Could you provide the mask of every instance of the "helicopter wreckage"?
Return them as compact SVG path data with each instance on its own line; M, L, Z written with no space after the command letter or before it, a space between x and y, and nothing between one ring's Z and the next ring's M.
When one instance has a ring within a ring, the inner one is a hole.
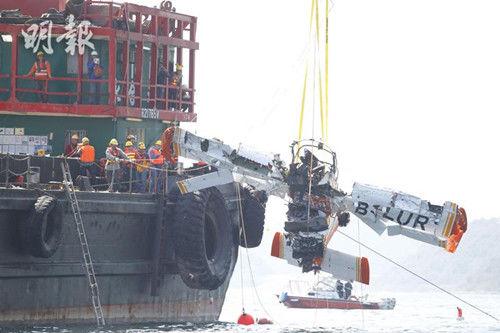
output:
M340 279L357 281L365 284L369 283L369 266L367 258L354 256L331 249L327 246L335 231L348 225L351 213L380 235L386 231L388 236L401 235L442 248L453 254L467 228L466 210L451 202L437 205L406 193L355 183L350 194L339 189L337 181L338 174L336 154L324 143L313 140L302 140L291 145L292 162L287 166L279 155L267 155L241 146L235 149L218 140L202 138L178 127L170 127L163 135L163 150L168 160L176 160L178 156L203 162L213 167L212 171L190 178L178 181L177 185L182 194L230 183L244 184L261 198L264 206L268 195L272 195L289 198L287 220L284 224L284 232L277 232L273 239L271 255L285 260L290 264L301 267L303 272L325 271ZM243 221L242 229L246 228Z

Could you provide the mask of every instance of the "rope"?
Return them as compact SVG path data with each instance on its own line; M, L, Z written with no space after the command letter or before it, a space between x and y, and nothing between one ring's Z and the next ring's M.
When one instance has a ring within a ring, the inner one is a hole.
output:
M28 170L23 172L19 174L9 170L5 170L5 172L8 172L8 174L16 176L23 176L29 173L30 171Z
M362 256L361 251L360 232L360 219L356 219L358 220L357 227L358 248L358 256L360 257ZM364 307L361 308L362 326L364 330L365 324L365 320ZM364 295L364 291L363 289L364 287L362 283L360 284L361 296L362 298Z
M238 255L239 256L240 264L240 273L241 291L241 296L242 312L245 313L244 294L244 289L243 270L243 259L241 251L240 251ZM240 236L240 241L241 239L241 234ZM245 242L246 244L246 239Z
M268 317L275 323L277 323L270 314L267 310L263 303L257 290L250 258L247 245L247 240L245 227L245 223L243 214L240 185L236 182L235 184L237 196L237 202L239 213L240 224L243 236L245 246L245 250L251 279L253 289L259 304ZM243 282L243 276L242 279ZM242 294L243 296L243 291Z
M497 321L500 321L498 318L465 300L440 286L424 277L414 272L408 268L389 258L381 253L357 240L356 240L350 236L339 230L338 232L347 238L355 242L379 256L414 276L422 280L428 284L436 288L452 297L473 308L487 316Z
M312 136L314 139L315 127L314 129L315 121L315 108L316 102L314 97L316 90L316 79L317 57L317 49L318 48L314 47L313 83L313 92L312 115ZM308 172L309 179L308 190L308 200L307 219L309 222L310 216L311 201L312 185L313 163L313 157L314 147L312 147L311 150L310 166ZM317 10L317 3L318 2L314 1L315 6ZM316 13L316 21L318 21L317 12ZM318 37L318 30L316 30L316 34ZM309 231L309 223L308 225L307 231Z
M1 156L1 159L8 158L9 158L16 161L24 161L31 158L31 156L27 156L23 158L15 158L14 155L8 154L4 154L2 158Z
M315 307L314 316L313 327L316 327L317 321L318 308L319 300L318 289L317 287L319 283L319 274L317 274L316 277L316 284L314 290L316 302ZM326 302L327 306L328 308L328 302Z
M329 0L325 0L325 138L328 142L328 135L329 113Z

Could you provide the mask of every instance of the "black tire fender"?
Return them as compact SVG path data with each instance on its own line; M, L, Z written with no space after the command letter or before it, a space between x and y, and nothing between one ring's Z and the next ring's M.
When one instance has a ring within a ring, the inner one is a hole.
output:
M180 276L185 284L192 289L214 290L223 284L231 269L234 251L233 228L223 195L215 188L209 188L198 192L181 195L175 206L174 237L175 254Z
M241 223L239 235L239 242L240 246L248 248L254 248L259 246L262 240L263 236L265 220L265 206L267 199L266 195L247 187L240 186L240 190L242 210L243 220Z
M44 195L38 198L31 211L22 228L22 236L23 248L30 254L35 257L48 258L52 256L58 249L62 240L62 233L63 219L61 213L57 211L57 201L55 197Z

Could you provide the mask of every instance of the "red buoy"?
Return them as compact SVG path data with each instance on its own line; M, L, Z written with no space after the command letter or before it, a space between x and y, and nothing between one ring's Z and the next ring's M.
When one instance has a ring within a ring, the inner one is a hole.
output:
M463 317L463 312L461 308L459 307L457 307L457 320L461 320L465 319Z
M255 323L254 319L251 315L244 313L242 313L238 319L237 323L241 325L251 325Z

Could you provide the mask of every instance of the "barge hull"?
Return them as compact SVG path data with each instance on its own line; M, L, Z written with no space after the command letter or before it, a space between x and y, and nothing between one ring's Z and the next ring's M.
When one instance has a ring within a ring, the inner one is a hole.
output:
M204 322L218 320L237 257L238 245L233 245L230 271L223 284L216 290L198 290L187 287L178 274L173 246L172 224L175 204L167 201L160 195L96 192L76 192L79 202L100 291L100 297L106 322L111 324L153 322ZM95 324L95 317L91 303L88 281L83 265L81 249L71 211L64 190L36 190L0 188L0 326L21 324L25 325L56 324ZM49 258L37 258L24 252L21 245L20 225L29 215L37 199L42 195L49 195L57 199L56 211L63 217L62 241L53 256ZM232 219L236 218L237 212L227 204Z

